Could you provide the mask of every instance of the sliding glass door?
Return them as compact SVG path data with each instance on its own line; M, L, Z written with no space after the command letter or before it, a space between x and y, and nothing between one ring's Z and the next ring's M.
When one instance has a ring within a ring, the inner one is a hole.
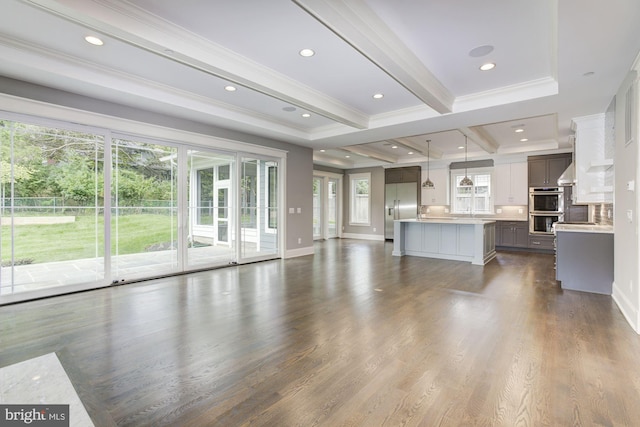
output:
M279 254L279 219L280 215L279 202L279 161L250 157L242 157L239 182L240 190L240 259L244 261L271 258Z
M104 239L104 137L83 131L56 128L6 120L0 122L0 196L1 246L0 295L15 293L89 282L100 282L105 278Z
M120 281L179 271L178 252L177 189L177 148L157 143L145 142L138 140L113 138L112 142L111 207L111 260L113 281Z
M187 195L188 205L187 264L189 268L232 263L237 260L234 227L234 207L233 190L235 181L235 156L228 154L192 149L187 152L188 159L187 166L188 191Z
M0 302L21 300L12 296L34 291L43 296L217 266L270 259L280 256L280 159L200 148L138 136L115 134L107 130L42 120L45 125L0 118Z

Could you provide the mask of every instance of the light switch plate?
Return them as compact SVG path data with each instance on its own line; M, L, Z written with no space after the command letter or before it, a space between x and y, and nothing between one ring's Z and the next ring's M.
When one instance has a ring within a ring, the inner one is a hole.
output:
M291 207L289 209L289 214L294 214L295 212L295 208Z

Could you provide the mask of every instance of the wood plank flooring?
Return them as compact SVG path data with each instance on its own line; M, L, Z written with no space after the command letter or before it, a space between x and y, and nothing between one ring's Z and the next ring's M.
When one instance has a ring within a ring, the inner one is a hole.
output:
M504 252L484 268L461 262L391 256L391 243L348 240L316 242L316 255L252 264L0 307L0 367L55 351L97 426L417 426L543 426L640 425L640 338L631 329L610 297L562 290L555 281L552 255Z

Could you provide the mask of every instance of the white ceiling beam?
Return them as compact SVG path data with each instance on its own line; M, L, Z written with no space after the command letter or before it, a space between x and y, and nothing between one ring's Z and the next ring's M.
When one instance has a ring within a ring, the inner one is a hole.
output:
M333 166L340 168L352 168L356 165L352 160L345 158L338 158L328 154L315 151L313 153L313 162L315 163L328 165Z
M21 0L26 3L66 19L185 65L275 98L355 128L366 129L369 125L369 119L367 115L337 100L271 69L171 23L148 13L122 0Z
M388 163L395 163L398 161L398 157L382 153L372 148L359 145L352 146L348 146L342 147L342 149L355 154L366 157L381 161Z
M443 151L433 148L427 149L426 138L424 145L420 143L415 142L408 138L396 138L389 141L395 143L396 143L414 151L416 151L432 159L440 159L443 155Z
M338 1L332 0L293 0L294 2L358 51L426 104L441 114L452 112L455 98L450 92L384 22L371 9L363 0Z
M480 127L466 127L458 129L462 134L467 136L470 140L481 148L488 153L493 154L497 152L499 147L499 143L484 130Z

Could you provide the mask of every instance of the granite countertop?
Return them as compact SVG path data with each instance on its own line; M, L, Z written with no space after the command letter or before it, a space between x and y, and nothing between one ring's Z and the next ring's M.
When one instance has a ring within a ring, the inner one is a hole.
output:
M612 234L614 233L613 226L609 225L578 224L560 224L556 223L554 226L556 232L568 232L591 233L607 233Z
M496 220L479 218L467 217L442 217L438 218L430 217L432 218L411 219L395 220L401 222L407 222L430 223L441 223L470 224L481 224L494 223Z

